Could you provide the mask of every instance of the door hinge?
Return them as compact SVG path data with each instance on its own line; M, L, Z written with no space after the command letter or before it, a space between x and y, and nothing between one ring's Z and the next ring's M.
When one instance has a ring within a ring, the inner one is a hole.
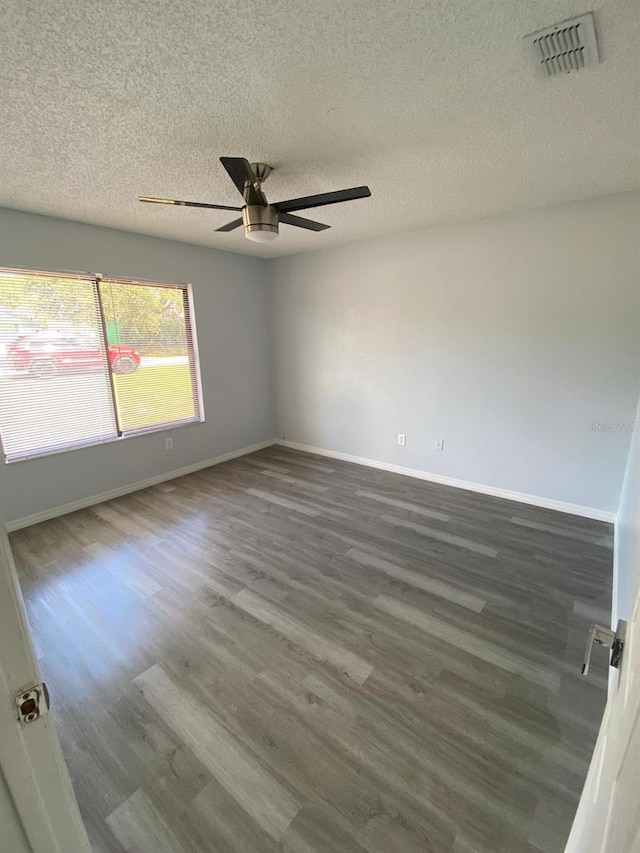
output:
M43 682L26 688L18 692L15 696L16 705L18 710L18 718L21 724L24 725L34 722L41 717L48 713L50 706L50 698L48 689L45 683Z
M582 676L588 675L592 648L595 643L611 650L610 661L610 666L616 668L620 667L626 636L627 622L619 619L616 631L594 624L592 626L589 633L582 669Z

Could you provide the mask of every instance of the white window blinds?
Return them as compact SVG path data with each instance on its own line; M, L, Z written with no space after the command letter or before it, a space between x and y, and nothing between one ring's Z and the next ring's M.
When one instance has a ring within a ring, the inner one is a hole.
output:
M5 458L9 461L76 447L82 444L116 438L117 432L99 306L99 298L96 280L86 277L0 270L0 427Z
M188 287L108 279L83 275L0 269L0 430L5 458L9 462L201 420L197 357L192 328Z

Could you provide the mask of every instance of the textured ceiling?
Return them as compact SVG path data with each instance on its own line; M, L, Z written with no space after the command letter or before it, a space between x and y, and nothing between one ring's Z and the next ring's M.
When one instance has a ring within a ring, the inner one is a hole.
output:
M583 0L197 0L4 0L0 9L0 205L262 256L288 254L383 234L632 189L640 187L640 3L636 0L599 0L591 7ZM214 229L232 217L222 212L138 204L138 193L228 204L243 203L219 163L220 154L268 162L276 168L264 188L271 201L368 183L374 197L308 213L334 227L324 233L308 233L282 225L280 240L261 247L245 239L241 231L215 235ZM521 35L594 8L602 61L596 68L550 80L537 78L524 53Z

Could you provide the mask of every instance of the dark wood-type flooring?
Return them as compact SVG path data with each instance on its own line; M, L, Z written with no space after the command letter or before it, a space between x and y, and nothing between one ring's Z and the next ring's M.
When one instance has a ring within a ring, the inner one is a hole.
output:
M578 675L590 622L609 622L611 575L611 526L273 446L257 453L17 532L11 538L43 671L53 698L53 713L95 853L514 853L559 853L564 847L590 758L606 698L606 654L597 648L588 681Z

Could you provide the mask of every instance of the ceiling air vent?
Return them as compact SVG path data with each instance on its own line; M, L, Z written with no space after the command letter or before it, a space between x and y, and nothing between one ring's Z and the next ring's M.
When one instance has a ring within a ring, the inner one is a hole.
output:
M525 42L529 45L530 54L535 63L538 73L545 77L550 77L578 70L600 62L592 12L588 13L525 36Z

